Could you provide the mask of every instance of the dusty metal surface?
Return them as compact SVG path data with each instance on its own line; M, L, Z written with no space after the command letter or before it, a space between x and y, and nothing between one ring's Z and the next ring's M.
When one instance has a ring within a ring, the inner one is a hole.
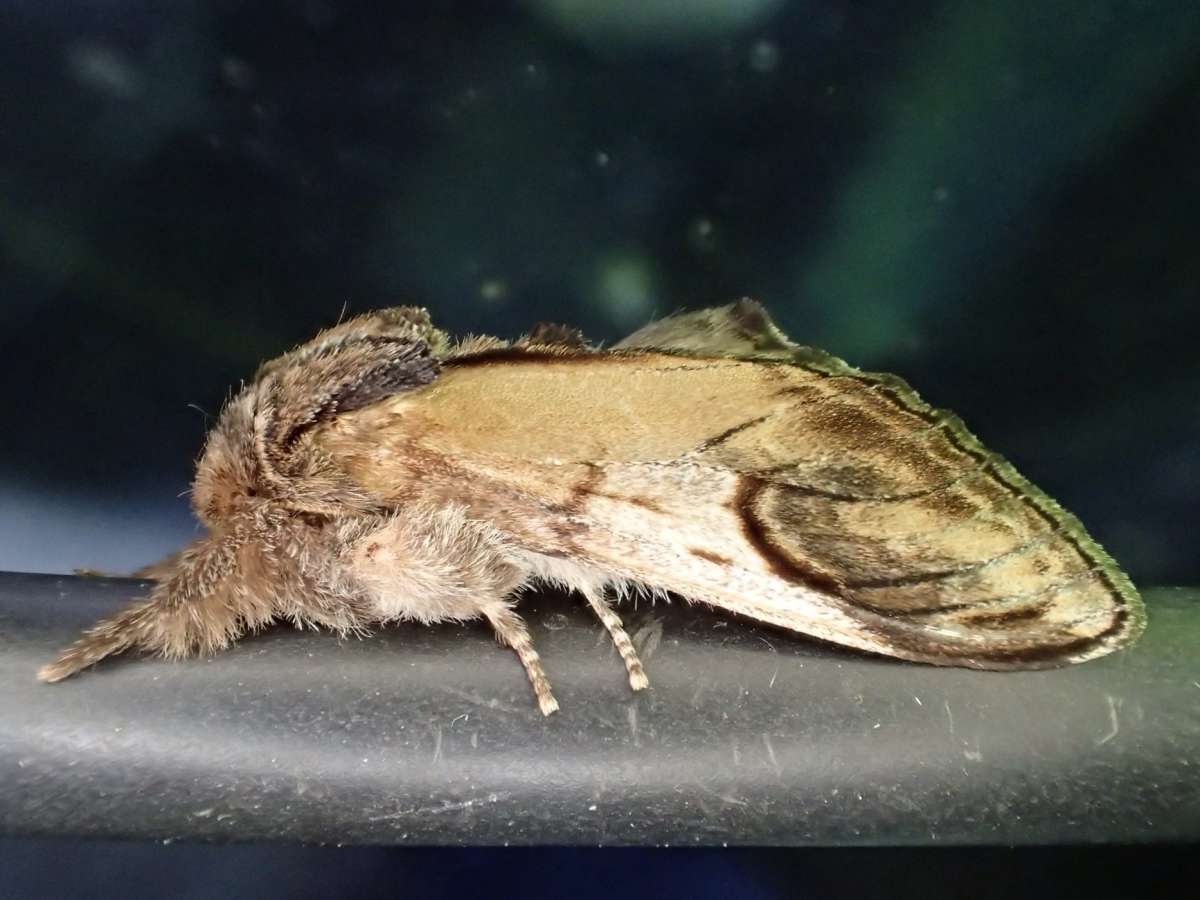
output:
M278 628L213 658L185 663L115 660L57 686L35 682L34 670L80 630L140 589L136 581L0 574L0 831L10 834L414 844L858 844L1131 842L1200 839L1200 591L1169 589L1148 592L1150 629L1134 649L1069 669L1011 674L933 668L858 655L677 603L621 610L649 671L653 689L634 696L609 640L579 600L550 593L529 595L522 604L563 710L547 720L538 713L519 663L481 626L395 626L364 642Z

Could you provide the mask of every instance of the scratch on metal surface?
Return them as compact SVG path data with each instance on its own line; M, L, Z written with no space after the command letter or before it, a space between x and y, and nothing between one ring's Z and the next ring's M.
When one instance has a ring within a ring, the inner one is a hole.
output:
M727 794L723 794L713 790L698 782L695 782L695 786L705 793L727 804L745 807L749 805L748 802Z
M635 746L640 746L640 742L638 726L638 714L636 702L629 704L626 708L626 714L630 732L632 738Z
M649 622L637 630L632 638L632 642L637 647L640 657L644 660L650 659L661 643L664 628L662 617L650 617Z
M954 719L948 699L947 701L944 701L944 706L947 715L949 726L949 734L953 737L955 733Z
M526 713L531 709L536 713L536 707L532 705L527 709L505 704L496 698L486 699L476 693L446 685L439 685L441 689L454 696L486 709L493 709L507 712Z
M1117 698L1106 693L1106 698L1108 706L1110 724L1108 732L1096 741L1096 745L1100 746L1107 743L1117 736L1120 730L1120 723L1118 713L1123 703L1123 698Z
M432 815L465 810L484 805L498 802L511 796L511 793L492 793L482 798L474 798L463 801L453 802L447 801L435 806L416 807L376 816L368 817L367 821L373 822L395 820L415 816Z
M443 731L440 725L435 727L435 743L433 755L431 762L438 763L442 757Z
M773 688L779 672L779 664L777 660L776 662L774 670L769 680L768 689ZM778 653L775 647L767 640L764 637L756 636L759 641L766 645L771 652L773 654L777 657Z
M777 775L782 775L782 771L768 733L763 733L762 737L767 753L769 760Z

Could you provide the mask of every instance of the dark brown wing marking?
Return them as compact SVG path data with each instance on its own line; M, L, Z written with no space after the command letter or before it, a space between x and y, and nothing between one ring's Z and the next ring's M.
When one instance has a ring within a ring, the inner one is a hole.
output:
M723 566L729 566L733 565L733 560L728 557L718 553L701 548L688 548L690 553L694 556L712 563Z
M1051 664L1087 654L1099 646L1132 641L1144 626L1144 611L1134 586L1075 518L978 441L955 414L929 406L900 377L859 371L824 351L791 343L759 304L744 300L725 308L681 315L649 326L617 346L758 359L764 366L798 367L823 379L825 385L780 379L777 398L804 410L796 416L806 429L820 431L842 454L817 467L784 460L764 466L748 441L736 447L738 435L758 426L755 438L767 433L773 416L757 417L723 432L696 449L699 459L715 458L743 473L736 502L747 538L778 575L833 593L911 658L994 667ZM899 463L912 477L890 484L884 466L855 463L866 447L881 454L890 465ZM956 643L936 637L934 629L964 627L987 641Z
M997 668L1050 664L1079 659L1133 640L1145 622L1140 599L1132 585L1074 517L980 444L955 415L931 407L895 376L860 372L826 353L788 342L759 307L741 304L655 322L607 353L560 346L490 347L445 362L446 374L432 389L439 406L428 413L435 434L455 434L446 447L470 455L506 454L534 462L553 459L556 475L569 466L631 462L696 465L736 476L737 490L727 503L739 515L743 536L775 575L830 596L895 655L923 661ZM523 419L519 400L544 389L571 402L535 435L516 434ZM574 498L605 489L592 478L582 477ZM602 441L590 429L596 420L609 426ZM571 519L571 501L557 509ZM457 422L488 423L457 430Z
M1144 624L1140 600L1127 579L1073 517L977 441L954 416L927 407L914 396L903 396L899 381L855 375L850 383L888 401L900 414L937 426L912 443L905 431L887 427L864 405L851 414L827 404L815 415L811 402L793 410L808 429L829 430L832 444L849 433L859 449L870 447L919 476L932 475L940 487L906 492L885 481L870 481L882 469L866 467L865 477L851 468L827 467L826 483L842 487L836 502L813 485L787 483L796 470L777 465L767 471L745 475L738 501L747 537L777 574L838 596L848 611L899 655L921 660L1000 668L1055 664L1133 639ZM722 455L732 452L727 440L710 449ZM918 526L907 529L898 524L909 520Z
M840 596L844 594L843 584L835 572L823 569L812 561L796 553L790 553L771 537L769 525L757 514L756 507L764 491L768 489L768 483L750 476L744 476L739 480L738 488L731 506L740 516L746 538L777 575L796 583L803 584Z

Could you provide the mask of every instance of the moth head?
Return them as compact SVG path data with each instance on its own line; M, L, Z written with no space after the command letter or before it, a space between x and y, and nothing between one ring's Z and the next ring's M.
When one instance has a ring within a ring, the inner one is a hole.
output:
M192 492L193 509L200 520L211 530L268 498L267 486L261 478L255 450L254 415L255 398L253 388L246 388L226 405L209 435L197 467Z
M385 398L432 382L438 374L437 350L446 346L445 336L432 327L425 310L399 306L358 317L320 333L315 339L261 366L253 381L226 406L210 436L198 466L192 496L197 515L211 528L269 501L297 511L321 514L336 514L371 506L371 498L312 444L314 427Z

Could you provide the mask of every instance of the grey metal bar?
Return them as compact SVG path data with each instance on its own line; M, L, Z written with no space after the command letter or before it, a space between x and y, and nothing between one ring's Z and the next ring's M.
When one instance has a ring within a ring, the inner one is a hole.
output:
M209 659L185 663L115 660L57 686L36 683L34 670L75 634L140 589L131 581L1 574L0 596L0 831L7 834L445 845L484 844L1019 844L1197 840L1200 827L1200 591L1149 591L1150 628L1140 644L1126 652L1060 671L1001 673L932 668L858 655L679 603L622 609L627 626L641 648L653 689L633 696L610 641L579 600L550 593L532 593L521 603L563 709L547 720L537 712L519 663L481 627L394 626L363 642L278 628Z

